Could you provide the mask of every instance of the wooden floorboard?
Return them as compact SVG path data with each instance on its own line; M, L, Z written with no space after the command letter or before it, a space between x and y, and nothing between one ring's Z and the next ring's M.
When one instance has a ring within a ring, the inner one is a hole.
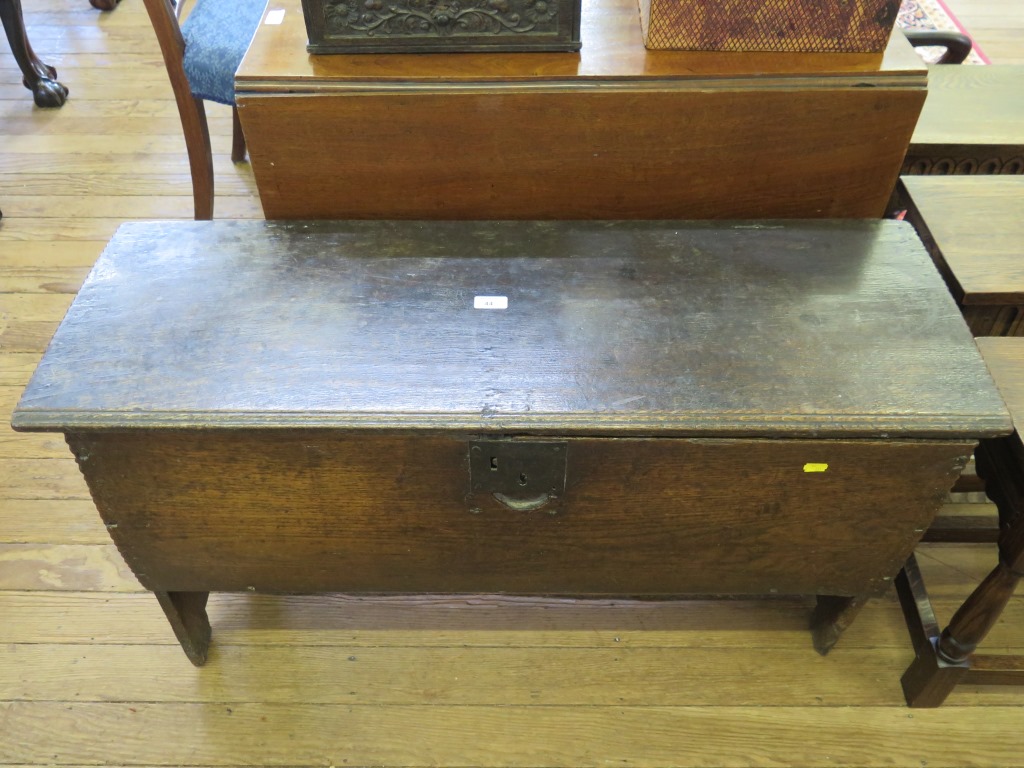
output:
M119 762L136 760L163 765L332 765L340 763L389 766L490 765L496 754L508 766L602 766L610 763L640 766L744 766L807 765L820 754L842 766L997 764L1007 767L1024 765L1024 753L1006 739L999 722L1020 713L1015 707L985 707L987 717L967 731L963 727L963 708L953 707L909 715L890 707L740 707L568 706L375 706L296 704L103 703L17 702L6 703L2 715L13 738L0 749L0 760L27 763L61 763L69 760Z
M641 602L482 596L213 595L208 606L215 639L206 668L194 668L182 654L154 598L142 589L113 546L61 435L18 435L5 424L52 333L106 240L127 219L190 217L190 180L176 108L140 1L125 0L114 13L98 13L84 0L32 0L24 5L32 43L72 92L62 110L35 109L7 49L0 46L0 384L0 691L0 766L477 766L681 766L864 766L1008 768L1024 764L1024 689L958 688L939 711L905 709L898 679L913 656L894 595L872 600L828 658L814 653L807 630L809 599ZM996 562L991 546L934 544L920 547L918 557L942 622ZM993 62L1024 63L1024 9L1017 0L949 0ZM230 162L230 112L215 105L210 108L219 218L257 218L260 211L250 167ZM997 654L1024 651L1024 597L1017 596L987 640L986 651Z

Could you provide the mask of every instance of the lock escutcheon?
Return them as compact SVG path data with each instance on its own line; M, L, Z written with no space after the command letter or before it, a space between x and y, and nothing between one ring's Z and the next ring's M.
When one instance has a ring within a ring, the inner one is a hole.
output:
M542 509L551 514L556 514L565 489L568 446L567 442L507 439L471 441L470 446L470 504L484 496L490 496L509 509L525 512Z

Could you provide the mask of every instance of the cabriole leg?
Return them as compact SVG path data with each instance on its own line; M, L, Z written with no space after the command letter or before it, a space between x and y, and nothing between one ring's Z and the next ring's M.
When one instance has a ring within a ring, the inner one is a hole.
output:
M21 0L0 0L0 16L14 57L22 72L24 85L33 92L35 103L41 107L58 107L64 104L69 91L56 80L56 70L42 62L34 52L27 38L22 12Z

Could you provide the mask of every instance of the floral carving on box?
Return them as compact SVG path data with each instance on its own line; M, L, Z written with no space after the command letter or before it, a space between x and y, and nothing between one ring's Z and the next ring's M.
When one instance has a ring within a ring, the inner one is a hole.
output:
M342 35L362 33L368 36L396 37L411 36L443 37L469 35L473 36L557 32L559 8L556 0L325 0L324 9L327 35Z

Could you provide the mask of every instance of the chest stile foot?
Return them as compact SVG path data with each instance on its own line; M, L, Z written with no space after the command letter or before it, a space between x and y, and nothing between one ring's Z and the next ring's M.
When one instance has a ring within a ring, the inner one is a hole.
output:
M815 608L811 615L810 626L814 646L820 655L826 655L832 649L866 603L868 598L859 596L849 597L822 595L817 595Z
M154 593L188 659L196 666L203 666L206 662L212 633L206 609L209 592L173 592L155 591Z

